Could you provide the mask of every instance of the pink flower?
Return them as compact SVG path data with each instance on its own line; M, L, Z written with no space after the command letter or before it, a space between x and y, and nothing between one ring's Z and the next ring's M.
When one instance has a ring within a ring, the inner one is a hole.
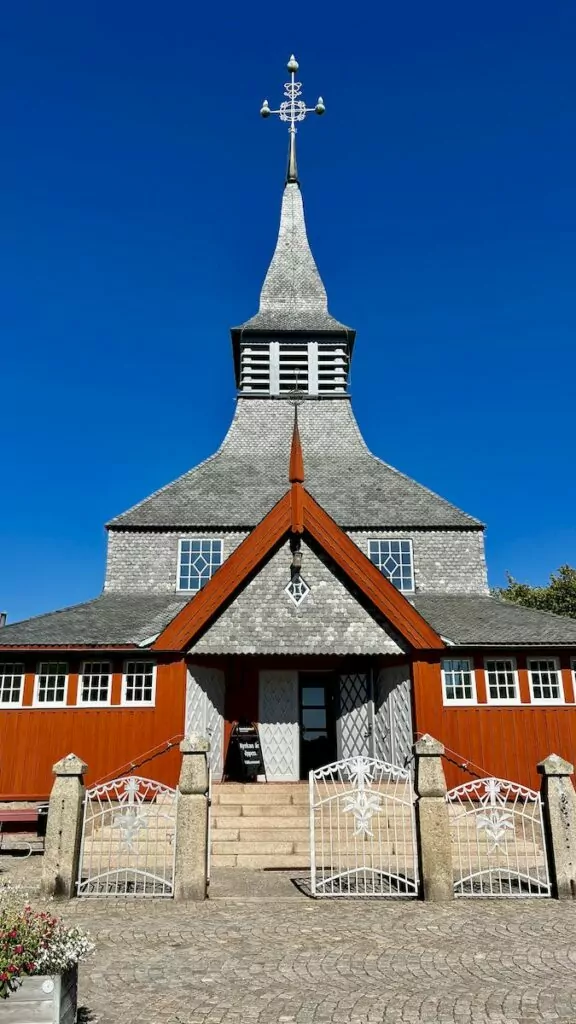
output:
M23 951L23 946L19 944L18 944L14 946L14 952L18 953L22 953Z

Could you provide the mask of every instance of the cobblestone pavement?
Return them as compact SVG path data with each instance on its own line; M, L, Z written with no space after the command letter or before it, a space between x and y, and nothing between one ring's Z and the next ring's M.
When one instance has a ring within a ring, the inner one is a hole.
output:
M329 1024L425 1024L463 1022L470 1024L530 1024L549 1021L576 1024L576 905L545 901L458 901L442 907L384 900L313 901L299 894L287 877L261 873L235 873L215 879L214 898L204 904L179 905L169 901L75 901L62 907L66 919L90 929L98 948L80 972L80 1021L86 1024Z

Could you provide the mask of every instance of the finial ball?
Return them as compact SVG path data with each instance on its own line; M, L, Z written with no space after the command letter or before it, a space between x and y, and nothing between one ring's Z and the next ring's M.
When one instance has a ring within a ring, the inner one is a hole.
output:
M315 111L317 115L321 115L325 113L325 105L322 97L319 97L315 106Z
M266 118L270 116L271 112L269 105L267 100L264 100L261 108L260 113L263 118Z
M291 73L295 73L299 70L299 65L294 56L295 55L291 55L290 59L287 64L287 70Z

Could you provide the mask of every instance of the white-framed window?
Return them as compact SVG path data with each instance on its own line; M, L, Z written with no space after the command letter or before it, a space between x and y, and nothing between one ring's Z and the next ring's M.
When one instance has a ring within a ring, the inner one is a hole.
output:
M476 686L473 666L470 659L443 659L442 664L442 675L444 704L453 704L476 703Z
M178 587L179 591L197 592L207 583L218 567L222 564L223 550L223 543L222 539L198 538L184 539L179 540L178 564Z
M546 659L529 659L527 665L532 703L564 703L564 697L561 673L558 658L548 658Z
M484 664L485 670L487 701L491 703L519 703L519 686L515 659L485 659Z
M0 707L5 710L7 706L18 707L22 706L24 683L24 665L20 663L0 663Z
M122 703L132 705L137 704L153 705L155 700L156 666L154 662L148 661L126 661L124 667L122 690Z
M33 706L44 707L50 707L66 705L68 682L68 664L59 662L42 662L38 664L35 680Z
M412 541L408 539L397 540L393 539L369 539L368 544L369 558L400 592L414 592L413 556Z
M108 705L111 699L112 670L109 662L88 662L83 665L78 684L78 704L95 706Z

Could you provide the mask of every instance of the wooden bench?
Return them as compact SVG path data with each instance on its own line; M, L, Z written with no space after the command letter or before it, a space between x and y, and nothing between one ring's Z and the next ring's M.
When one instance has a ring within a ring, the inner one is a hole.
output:
M0 808L0 852L22 851L28 857L33 851L33 842L37 843L36 849L44 850L48 804L36 807L16 808ZM9 834L17 837L18 831L33 832L37 835L35 840L15 838L17 845L5 846L4 839ZM5 827L11 825L15 826L30 825L28 829L13 829Z

